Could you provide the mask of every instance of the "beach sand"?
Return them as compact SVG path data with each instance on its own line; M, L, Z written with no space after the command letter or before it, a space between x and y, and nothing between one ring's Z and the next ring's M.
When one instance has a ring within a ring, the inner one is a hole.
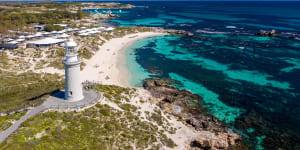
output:
M130 73L127 69L125 59L125 50L134 42L143 38L154 36L163 35L163 33L146 32L140 33L132 34L119 38L112 39L106 42L94 56L90 59L86 61L86 66L81 72L81 81L93 81L108 85L115 85L125 87L131 87L128 82L130 77ZM173 140L178 145L174 148L170 148L165 146L161 149L186 149L186 147L193 139L202 138L212 141L220 142L218 138L216 138L214 132L204 131L196 131L194 128L186 126L183 122L177 120L176 116L171 116L167 117L167 114L162 113L162 115L171 126L176 129L176 133L172 134L166 132L167 136ZM156 109L161 109L156 105L150 101L155 99L149 92L141 87L135 87L137 95L131 98L129 103L138 107L140 107L140 118L146 118L146 112L151 113ZM108 105L118 110L121 110L117 105L109 101L104 98L100 103ZM149 102L143 103L139 102L142 99ZM151 123L156 124L156 121Z
M161 35L164 33L146 32L132 34L119 38L115 38L108 41L99 49L93 57L85 62L87 64L81 72L81 81L87 81L85 80L99 82L102 84L111 85L116 85L124 87L129 87L130 85L128 83L130 77L130 73L127 69L125 63L125 49L129 46L134 42L143 38Z
M134 42L143 38L154 36L163 35L163 33L146 32L142 33L131 34L120 38L112 39L106 42L94 56L90 59L86 61L86 66L81 72L81 81L87 81L85 80L99 82L102 84L111 85L116 85L124 87L130 87L128 81L130 77L130 73L127 69L125 63L125 50ZM169 120L173 127L177 129L177 132L174 134L168 134L168 136L179 146L175 149L184 149L186 142L191 140L193 138L199 133L193 129L186 126L182 123L178 121L172 116ZM141 99L153 99L150 93L142 88L136 88L138 96L130 100L130 103L134 105L140 106L142 114L147 111L149 112L153 112L156 105L151 103L143 103L143 104L138 101ZM111 105L111 107L116 107L112 104L107 102L106 104ZM164 149L168 149L166 146Z

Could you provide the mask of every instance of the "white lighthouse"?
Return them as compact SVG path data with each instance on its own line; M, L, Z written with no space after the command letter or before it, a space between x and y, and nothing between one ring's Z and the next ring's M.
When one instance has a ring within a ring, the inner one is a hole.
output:
M66 57L63 62L63 63L65 67L65 100L72 101L78 101L84 98L82 90L82 87L80 77L80 65L81 61L79 57L78 56L77 49L77 45L72 38L69 38L65 44L66 52Z

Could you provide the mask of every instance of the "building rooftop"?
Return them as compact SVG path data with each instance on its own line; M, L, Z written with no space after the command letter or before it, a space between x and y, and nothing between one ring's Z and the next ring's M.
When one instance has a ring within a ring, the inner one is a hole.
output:
M40 40L29 42L32 44L42 45L51 44L55 44L60 43L66 41L63 39L59 39L51 37L47 37L49 38L45 38Z

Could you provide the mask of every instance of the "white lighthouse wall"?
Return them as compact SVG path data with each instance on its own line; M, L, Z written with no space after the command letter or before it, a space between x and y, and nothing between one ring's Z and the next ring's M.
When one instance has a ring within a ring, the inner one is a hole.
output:
M65 73L66 77L65 80L66 84L65 91L65 98L66 100L77 101L83 99L82 84L81 85L80 74L80 63L76 64L68 65L65 65Z

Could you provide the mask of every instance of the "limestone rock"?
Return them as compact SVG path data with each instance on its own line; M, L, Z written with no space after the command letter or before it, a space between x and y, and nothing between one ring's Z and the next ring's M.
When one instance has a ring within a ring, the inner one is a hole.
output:
M144 88L150 92L156 99L154 102L156 104L162 109L166 112L175 116L185 121L184 123L188 126L198 131L201 131L199 137L193 139L186 145L186 149L201 150L212 150L235 149L239 150L246 149L242 143L242 138L237 134L232 132L228 129L224 123L218 121L218 119L214 116L209 114L203 106L203 102L201 97L188 91L184 90L180 90L174 87L168 85L173 82L171 80L153 79L148 79L144 81ZM243 148L240 149L240 144Z
M226 133L225 132L216 134L205 133L196 138L192 139L186 147L191 150L222 150L231 149L244 150L248 148L241 146L240 147L241 138L240 136L234 133Z

